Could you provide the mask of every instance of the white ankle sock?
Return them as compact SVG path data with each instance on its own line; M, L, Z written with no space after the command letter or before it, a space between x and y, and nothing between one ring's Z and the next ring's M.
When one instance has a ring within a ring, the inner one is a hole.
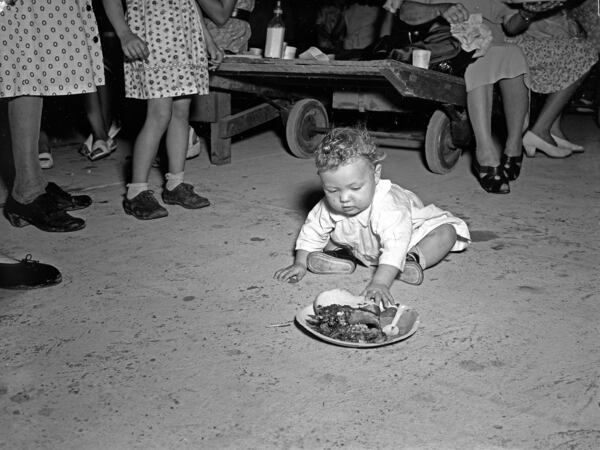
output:
M126 195L127 199L131 200L132 199L140 193L146 190L148 190L148 183L130 183L128 184L127 185L127 193Z
M167 180L166 187L167 190L171 191L184 181L184 173L183 171L176 174L167 173L165 176L166 180Z

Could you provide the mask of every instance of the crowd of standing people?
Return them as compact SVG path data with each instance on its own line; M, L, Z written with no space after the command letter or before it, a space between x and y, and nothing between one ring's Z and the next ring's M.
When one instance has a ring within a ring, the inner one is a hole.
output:
M134 141L131 175L122 205L125 212L143 221L168 216L168 210L161 205L148 185L148 176L162 140L166 142L167 166L162 203L195 210L211 205L185 178L185 165L194 131L189 128L189 112L193 97L208 94L209 71L219 65L225 53L245 52L252 34L249 24L255 0L102 0L58 0L51 3L43 0L10 0L0 2L0 96L7 104L15 176L4 209L5 218L16 228L30 224L49 232L70 232L85 228L85 221L70 212L91 206L92 199L85 195L72 195L47 179L41 169L54 164L48 151L40 152L47 138L40 129L44 97L82 94L91 131L81 150L92 161L108 155L115 149L119 127L104 84L116 68L102 52L118 42L123 62L124 97L146 101L145 121ZM492 44L468 66L464 75L467 93L467 108L475 138L474 171L482 188L488 192L506 194L521 172L523 154L534 156L537 150L557 159L585 150L568 139L561 127L562 112L598 59L598 17L584 12L594 1L532 3L514 8L499 0L465 0L448 2L435 0L339 1L325 2L316 20L317 34L328 52L358 49L369 46L383 34L380 27L388 16L414 26L441 20L453 25L465 21L473 14L481 14L492 35ZM498 84L505 112L507 136L500 146L492 132L492 105L494 86ZM547 96L542 108L533 122L528 119L531 92ZM19 263L21 267L36 267L29 257ZM94 9L103 9L100 30ZM5 261L0 267L11 266L15 265Z

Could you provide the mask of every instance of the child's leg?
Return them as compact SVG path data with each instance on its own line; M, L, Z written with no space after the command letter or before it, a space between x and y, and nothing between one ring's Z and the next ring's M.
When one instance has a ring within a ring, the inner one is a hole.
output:
M108 137L108 131L112 122L112 118L111 97L107 79L107 84L101 86L97 86L98 97L102 118L106 132Z
M188 209L199 209L210 205L209 200L195 193L192 185L184 182L184 169L188 145L189 127L189 112L191 101L191 97L180 97L173 101L171 120L168 127L166 139L167 153L169 160L169 173L166 174L167 182L161 196L166 204L176 204Z
M450 251L457 240L457 236L455 228L449 224L444 224L436 228L429 233L416 245L409 251L418 255L419 259L419 263L423 269L433 266L442 260Z
M83 99L87 117L92 130L93 140L102 140L106 141L108 139L107 130L108 130L104 121L103 112L98 91L89 93L83 94Z
M127 185L127 193L123 203L125 212L141 220L150 220L168 216L167 210L161 206L148 189L148 176L162 137L168 126L171 115L172 98L162 98L158 99L148 99L147 110L145 122L134 144L132 167L132 182Z
M146 120L135 142L133 150L132 173L132 183L147 183L150 169L157 153L161 138L167 129L170 120L173 100L172 98L161 98L157 99L149 99L147 105Z
M168 159L169 173L176 174L183 172L185 164L187 150L188 146L189 128L189 113L191 102L191 97L180 97L173 100L171 118L167 129L166 142Z

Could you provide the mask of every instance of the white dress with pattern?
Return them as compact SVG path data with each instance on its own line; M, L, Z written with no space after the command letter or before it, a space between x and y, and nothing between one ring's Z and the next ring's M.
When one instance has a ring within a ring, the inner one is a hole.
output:
M131 31L147 43L150 54L146 61L126 61L124 65L125 85L126 97L142 99L176 97L195 94L208 94L208 62L205 42L201 26L201 18L194 0L127 0L127 21Z
M13 97L25 95L42 96L77 94L97 91L95 86L104 84L104 71L102 54L97 25L90 0L17 0L13 5L5 4L0 13L0 97Z

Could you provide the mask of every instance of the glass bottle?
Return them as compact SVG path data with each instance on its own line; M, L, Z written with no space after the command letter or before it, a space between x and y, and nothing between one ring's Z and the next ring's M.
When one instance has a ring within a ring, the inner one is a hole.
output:
M268 24L267 29L264 56L268 58L282 58L285 29L285 25L282 16L283 12L280 0L278 0L274 12L274 16Z

